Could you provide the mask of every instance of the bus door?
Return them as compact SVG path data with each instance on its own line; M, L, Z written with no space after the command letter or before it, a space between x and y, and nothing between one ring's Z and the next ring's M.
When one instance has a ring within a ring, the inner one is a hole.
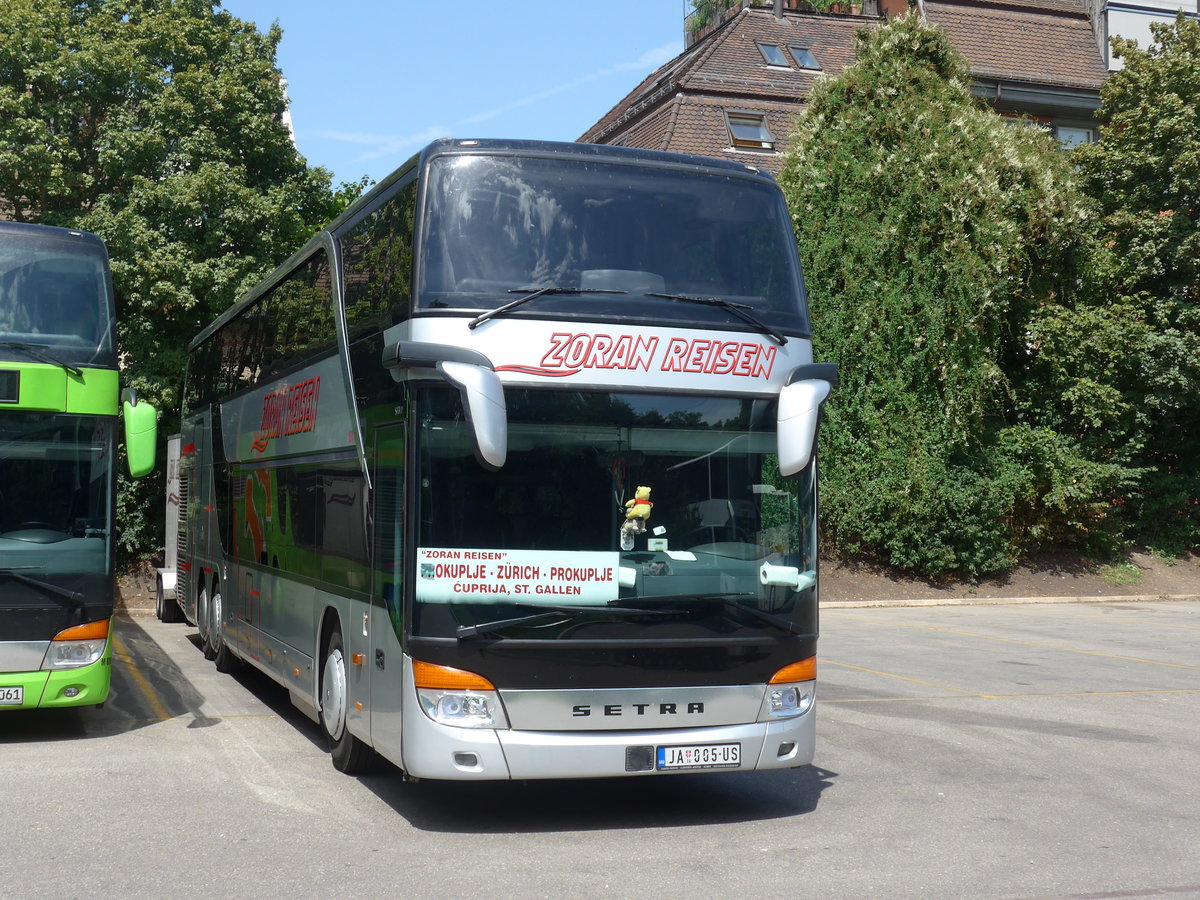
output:
M371 674L372 744L380 753L398 764L401 759L401 720L403 653L400 641L403 580L403 518L406 424L400 423L377 428L375 446L373 562L371 648L370 666Z

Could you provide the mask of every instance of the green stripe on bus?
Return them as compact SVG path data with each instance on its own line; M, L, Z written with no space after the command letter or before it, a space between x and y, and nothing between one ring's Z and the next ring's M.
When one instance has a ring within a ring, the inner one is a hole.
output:
M0 369L17 373L20 380L16 403L7 402L0 406L0 410L19 410L100 415L116 415L118 410L119 388L119 375L116 370L81 368L81 375L76 375L58 366L47 364L0 362Z

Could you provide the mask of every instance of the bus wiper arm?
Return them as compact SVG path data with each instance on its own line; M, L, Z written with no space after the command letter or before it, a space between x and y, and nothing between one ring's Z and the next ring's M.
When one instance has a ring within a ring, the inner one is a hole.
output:
M771 337L781 346L787 344L787 337L773 327L747 311L754 308L746 304L743 304L717 297L706 298L692 295L648 292L648 296L663 298L713 306L724 309Z
M85 597L80 593L24 575L19 569L34 569L43 567L6 567L0 569L0 575L6 575L21 583L26 584L50 595L68 600L77 606L83 606Z
M712 593L689 595L665 595L628 598L643 601L657 601L668 600L687 601L691 600L704 601L721 601L727 610L742 613L793 635L806 638L816 638L817 634L800 632L792 621L754 607L741 604L738 600L755 599L754 593Z
M82 370L55 357L36 345L14 341L4 341L0 343L0 348L20 350L44 362L59 366L77 377L82 377Z
M469 329L474 329L484 322L517 307L542 296L560 294L606 293L613 294L629 292L623 290L592 288L566 288L553 286L538 288L524 288L510 289L507 293L523 293L524 295L497 308L480 314L468 324Z
M601 614L618 618L629 616L661 618L678 616L683 613L677 610L660 610L607 606L536 606L541 611L522 616L467 626L461 626L455 631L459 640L481 637L503 628L513 625L533 623L545 619L565 616L573 618L588 614Z

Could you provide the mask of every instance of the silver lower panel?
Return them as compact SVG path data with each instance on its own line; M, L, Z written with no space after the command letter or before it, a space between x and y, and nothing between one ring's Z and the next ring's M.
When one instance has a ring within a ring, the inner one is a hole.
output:
M815 749L815 706L801 716L768 722L688 728L667 728L612 731L547 731L456 728L435 723L420 710L410 673L406 672L402 710L402 760L394 760L412 777L453 780L482 780L584 778L666 774L654 770L629 772L626 768L627 748L737 742L741 744L741 765L732 768L672 770L668 774L684 774L699 771L744 771L791 768L811 763Z
M0 642L0 672L28 672L40 670L50 641L20 641Z

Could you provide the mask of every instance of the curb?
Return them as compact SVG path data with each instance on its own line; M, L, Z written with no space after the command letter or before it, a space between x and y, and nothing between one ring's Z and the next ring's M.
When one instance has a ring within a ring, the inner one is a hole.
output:
M861 600L820 602L819 609L883 608L888 607L978 606L1102 603L1200 602L1200 594L1161 595L1085 596L1078 595L1058 596L1012 597L933 598L898 600Z

